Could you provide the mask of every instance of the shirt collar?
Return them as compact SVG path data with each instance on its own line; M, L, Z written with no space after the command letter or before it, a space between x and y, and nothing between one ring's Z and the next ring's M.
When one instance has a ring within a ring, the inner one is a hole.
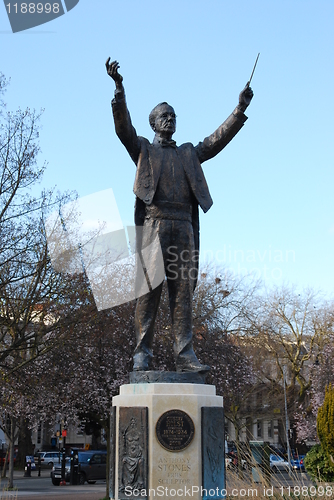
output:
M158 144L162 146L163 147L171 147L176 148L176 142L173 140L168 140L158 136L155 136L153 142L153 144Z

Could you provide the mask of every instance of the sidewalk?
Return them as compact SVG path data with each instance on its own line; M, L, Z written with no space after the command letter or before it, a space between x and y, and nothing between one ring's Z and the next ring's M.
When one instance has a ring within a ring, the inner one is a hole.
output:
M41 474L40 478L38 475L38 471L36 470L31 471L31 479L47 478L46 477L50 478L50 475L51 469L42 469ZM14 473L13 478L14 476L14 482L15 480L24 479L30 479L24 476L24 470L15 470L14 468ZM0 479L0 483L1 485L7 482L8 481L9 473L8 469L7 468L6 477L2 479Z
M84 493L62 494L53 495L48 493L46 497L41 495L37 495L33 494L28 496L23 496L18 493L13 492L9 493L5 492L6 493L0 493L0 500L47 500L100 500L104 498L102 493L92 493L88 492Z
M89 484L72 486L68 483L64 486L54 486L51 481L50 474L50 469L43 469L38 477L38 471L31 471L31 477L24 477L24 470L14 470L14 491L5 491L8 481L8 477L3 479L0 484L0 500L89 500L100 500L105 498L106 490L106 485L105 481L97 481L96 484Z
M48 494L47 496L47 500L100 500L105 497L98 493L93 493L88 492L84 493L75 493L67 495L60 494L56 495ZM17 497L13 496L13 497L4 496L4 497L0 496L0 500L13 500L17 498L19 500L46 500L46 498L39 495L37 496L24 496L18 495Z

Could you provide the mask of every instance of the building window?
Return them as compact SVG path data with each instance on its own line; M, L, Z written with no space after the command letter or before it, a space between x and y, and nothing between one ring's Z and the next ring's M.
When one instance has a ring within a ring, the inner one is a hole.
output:
M273 436L273 430L272 421L269 421L268 424L268 438L272 438Z
M262 437L262 421L257 421L257 437L260 438Z

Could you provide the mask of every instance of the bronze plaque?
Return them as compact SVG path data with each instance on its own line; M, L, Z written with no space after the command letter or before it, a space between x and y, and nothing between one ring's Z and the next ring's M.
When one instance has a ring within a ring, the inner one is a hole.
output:
M190 416L183 411L174 409L175 410L170 410L161 415L156 424L156 432L157 438L162 447L170 451L180 451L185 449L191 442L194 436L195 429L194 424Z

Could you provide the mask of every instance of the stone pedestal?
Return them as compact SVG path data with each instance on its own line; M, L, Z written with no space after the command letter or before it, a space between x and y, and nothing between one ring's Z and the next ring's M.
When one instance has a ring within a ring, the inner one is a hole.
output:
M177 498L212 499L225 497L225 482L224 429L223 398L216 395L215 387L210 385L189 383L138 383L120 386L120 395L113 398L113 416L114 426L112 447L114 458L110 459L114 464L111 499L150 499L158 498L169 500Z

